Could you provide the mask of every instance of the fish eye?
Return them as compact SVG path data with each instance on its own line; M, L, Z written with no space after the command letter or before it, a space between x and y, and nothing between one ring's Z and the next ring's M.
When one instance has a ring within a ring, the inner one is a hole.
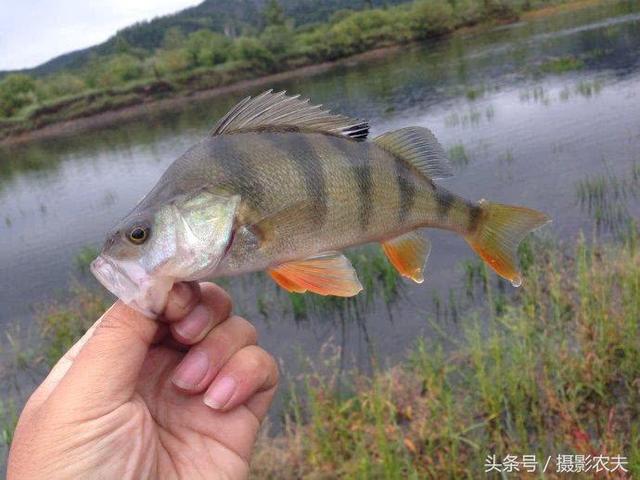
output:
M134 226L130 231L128 235L129 240L135 244L140 244L144 243L147 239L149 235L149 228L141 226Z

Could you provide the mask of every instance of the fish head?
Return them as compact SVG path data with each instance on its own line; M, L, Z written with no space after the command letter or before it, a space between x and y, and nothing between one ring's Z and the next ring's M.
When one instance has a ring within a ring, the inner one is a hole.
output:
M154 207L143 201L109 233L101 253L91 264L91 271L103 286L127 304L154 319L164 310L169 292L175 282L201 279L212 273L224 255L231 241L236 209L240 200L237 196L213 194L203 190L194 195L182 196Z

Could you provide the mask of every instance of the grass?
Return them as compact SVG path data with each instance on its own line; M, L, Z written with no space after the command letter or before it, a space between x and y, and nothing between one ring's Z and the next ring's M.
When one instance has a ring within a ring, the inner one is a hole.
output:
M85 287L74 286L71 292L72 301L62 304L54 303L41 311L38 320L40 332L43 340L41 348L41 360L51 367L84 333L102 314L110 304L102 293L95 292Z
M82 272L88 272L91 262L99 255L100 251L98 248L90 246L83 246L75 256L75 262L78 269Z
M470 162L470 158L465 148L464 144L460 143L451 146L448 150L448 157L452 164L459 167L467 166Z
M633 220L633 216L629 211L626 204L627 200L640 197L640 163L635 162L631 167L629 173L621 178L612 174L588 176L576 183L576 194L581 208L589 213L595 221L597 228L610 231L616 234L625 234L629 225Z
M563 57L555 58L546 61L539 66L539 71L546 73L560 74L581 69L585 67L584 61L578 58L571 56L567 56Z
M630 475L640 475L640 430L636 427L640 412L640 260L637 231L634 227L620 245L589 244L581 237L571 250L529 243L521 252L527 272L526 283L515 297L505 296L483 278L482 269L468 266L469 283L484 285L484 303L460 322L463 336L449 352L443 350L441 341L418 340L402 364L369 377L354 373L348 381L312 370L301 384L290 384L290 404L283 434L262 438L252 464L256 478L478 478L484 475L486 456L535 455L543 464L548 456L553 457L546 478L560 478L555 462L556 454L619 455L627 457Z
M8 399L6 400L0 399L0 443L8 447L11 443L19 415L19 409L16 403L13 399Z
M373 375L357 373L340 374L339 354L334 351L319 361L308 362L301 380L291 381L283 393L287 401L281 434L262 433L252 462L255 478L471 478L483 477L487 456L536 455L539 461L553 457L546 478L561 478L555 471L556 454L625 455L631 474L640 476L640 430L636 427L640 412L640 260L637 227L632 225L616 244L588 243L582 236L570 248L542 240L527 241L520 247L520 262L527 281L515 292L494 281L486 266L477 260L464 263L465 287L460 293L451 289L446 299L434 299L449 320L454 320L460 335L449 336L444 329L433 329L443 337L418 338L401 364L385 369L374 363ZM77 287L72 303L50 306L39 315L44 340L36 358L51 366L76 340L107 306L104 297ZM383 297L390 302L398 295L398 277L377 250L362 249L349 255L372 299ZM289 296L294 313L358 311L357 304L310 296ZM0 405L0 430L5 444L9 444L17 416L17 406L4 401ZM429 316L424 323L438 326L442 321ZM630 178L640 178L640 172L634 167Z

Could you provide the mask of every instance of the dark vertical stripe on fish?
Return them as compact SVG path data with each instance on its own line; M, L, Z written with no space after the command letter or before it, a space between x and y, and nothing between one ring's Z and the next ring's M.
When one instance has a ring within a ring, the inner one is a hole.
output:
M398 214L398 218L399 224L403 224L406 220L415 202L416 193L416 189L414 184L411 180L409 169L403 160L395 159L395 167L396 177L400 198L400 206Z
M324 225L326 220L328 211L326 181L321 159L314 149L312 144L305 134L289 135L287 144L289 148L287 152L282 153L289 158L303 180L309 203L313 211L312 217L316 226L320 227ZM270 136L270 141L275 148L279 148L278 145L277 137Z
M454 206L456 201L456 196L444 189L436 189L437 195L436 194L437 201L437 212L439 221L444 223L447 219L450 211Z
M469 216L467 229L470 234L476 231L480 223L482 216L482 208L476 205L472 205L469 209Z
M373 192L373 187L370 161L366 161L361 164L353 167L353 171L359 192L359 210L358 215L360 228L363 232L367 231L370 223L373 204L372 194Z
M255 174L250 153L239 147L239 142L243 140L238 136L229 136L228 138L222 137L215 137L215 151L213 138L210 140L209 151L209 155L215 157L221 169L223 176L218 185L221 189L227 187L233 191L240 189L237 193L241 194L244 200L247 201L252 208L257 208L262 204L265 194L264 188L260 180Z
M361 231L366 232L370 224L373 202L373 185L371 161L371 154L358 162L352 158L354 154L351 141L338 137L326 136L326 141L346 159L353 159L352 171L358 190L358 219ZM376 147L372 144L370 144L369 149Z

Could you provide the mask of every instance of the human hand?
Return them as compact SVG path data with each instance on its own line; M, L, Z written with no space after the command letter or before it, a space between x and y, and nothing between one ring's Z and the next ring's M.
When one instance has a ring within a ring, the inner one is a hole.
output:
M222 289L210 283L196 284L180 283L173 287L161 323L147 318L118 301L112 306L54 367L26 404L18 422L8 461L8 478L21 480L83 478L99 479L186 478L244 478L248 475L250 454L260 425L272 401L277 386L278 372L274 359L256 344L256 330L248 321L232 315L230 298Z

